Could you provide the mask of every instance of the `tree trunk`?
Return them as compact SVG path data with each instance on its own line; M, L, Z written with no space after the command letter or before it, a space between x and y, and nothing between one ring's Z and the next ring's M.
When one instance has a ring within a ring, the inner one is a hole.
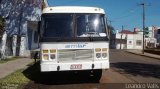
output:
M16 44L17 42L16 49L16 56L20 56L20 50L21 40L21 36L18 36L17 34L17 40Z
M17 40L17 35L13 35L12 47L13 51L13 56L16 56L16 50L17 42L16 44Z
M6 47L5 49L6 45L7 35L5 31L2 37L1 50L0 49L1 53L1 59L5 59L6 58L5 51Z

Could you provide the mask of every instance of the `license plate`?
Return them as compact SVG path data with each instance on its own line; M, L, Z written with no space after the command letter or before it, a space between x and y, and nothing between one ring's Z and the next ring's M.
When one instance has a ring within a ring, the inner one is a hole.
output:
M74 64L70 66L70 69L82 69L82 64Z

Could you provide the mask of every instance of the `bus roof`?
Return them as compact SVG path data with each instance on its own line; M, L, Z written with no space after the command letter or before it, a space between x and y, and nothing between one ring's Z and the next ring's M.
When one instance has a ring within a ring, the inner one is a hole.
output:
M43 9L43 14L46 13L96 13L105 14L104 10L101 8L96 7L92 7L78 6L58 6L54 7L47 7Z

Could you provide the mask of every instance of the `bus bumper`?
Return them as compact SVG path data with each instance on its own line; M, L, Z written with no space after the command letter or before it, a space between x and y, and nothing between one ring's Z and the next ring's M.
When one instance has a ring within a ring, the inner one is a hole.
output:
M45 72L56 71L65 71L80 70L85 70L100 69L109 69L110 65L109 67L109 61L105 60L103 61L98 61L90 62L86 62L72 63L46 63L48 62L41 63L40 67L41 65L41 72Z

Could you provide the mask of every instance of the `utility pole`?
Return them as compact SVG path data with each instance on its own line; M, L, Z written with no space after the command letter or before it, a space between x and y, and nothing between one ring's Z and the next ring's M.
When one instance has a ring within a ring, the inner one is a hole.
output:
M144 3L142 3L138 5L142 6L143 12L143 43L142 54L144 54L145 44L145 33L144 35L145 29L145 6L148 6Z
M124 26L122 25L121 35L120 44L120 49L122 49L121 45L122 47L122 44L123 40L122 42L123 32Z

